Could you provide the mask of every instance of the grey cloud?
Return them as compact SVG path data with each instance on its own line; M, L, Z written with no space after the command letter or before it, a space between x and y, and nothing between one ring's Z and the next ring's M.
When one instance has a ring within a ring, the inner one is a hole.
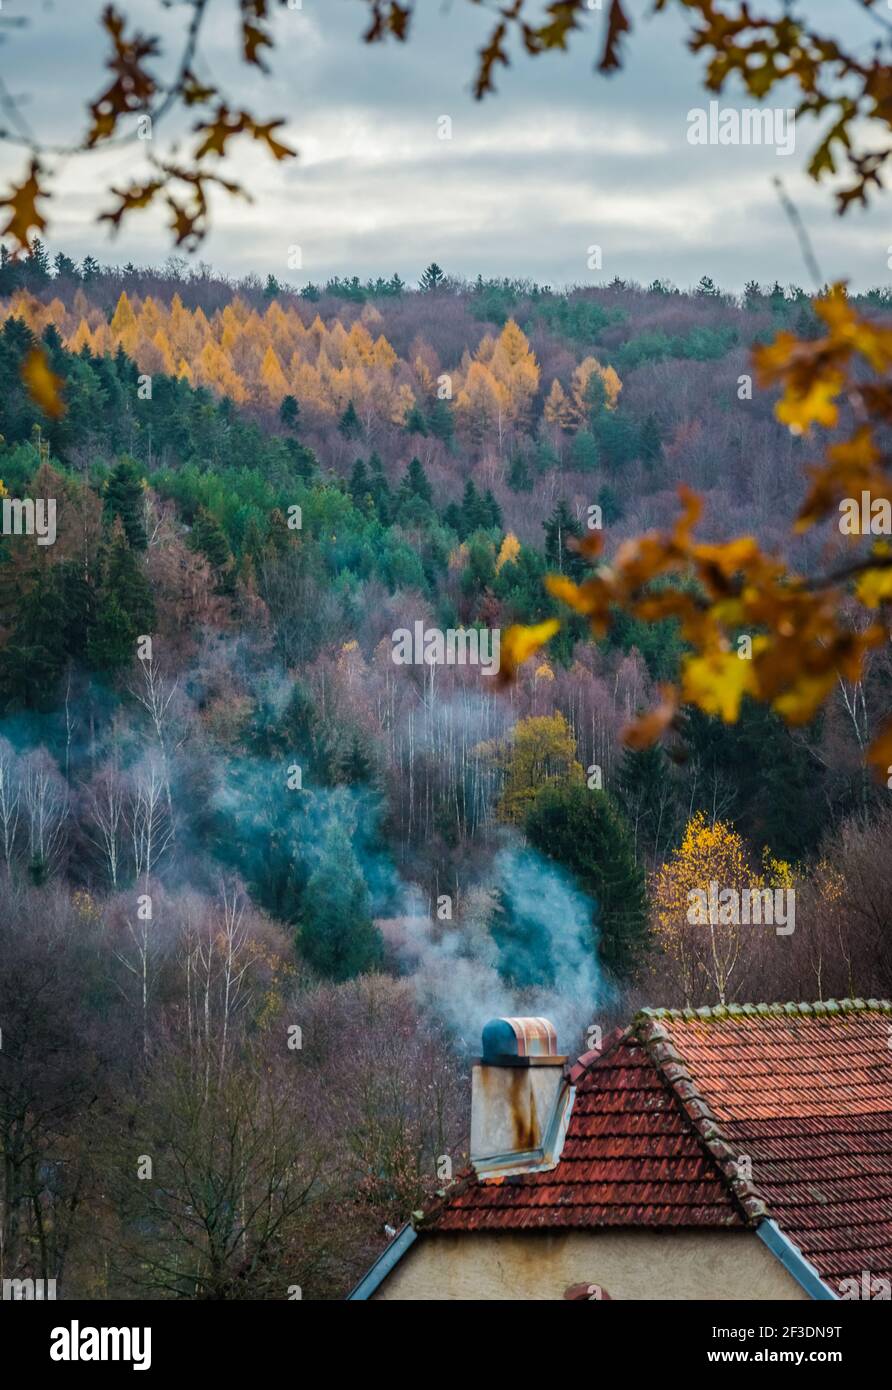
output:
M516 57L510 69L498 71L499 96L475 104L469 90L477 50L493 15L460 1L421 4L410 44L363 45L360 38L368 10L357 0L303 0L302 11L277 10L278 47L271 81L261 81L236 60L232 0L214 0L202 72L262 114L283 114L303 157L292 165L272 165L243 150L235 165L256 198L250 208L217 199L216 229L199 254L228 273L283 273L287 245L298 239L305 247L307 275L400 273L413 278L434 257L456 274L517 274L556 284L587 279L584 250L594 242L604 246L604 278L667 278L686 286L704 274L737 289L749 278L804 282L800 253L770 183L778 172L801 209L825 275L850 274L859 285L886 282L886 235L882 210L835 219L829 186L817 188L801 174L816 128L800 122L796 154L783 160L767 149L692 147L686 140L688 110L709 103L701 81L703 61L685 51L683 19L674 13L636 23L624 70L607 80L593 73L602 13L568 56ZM63 138L82 117L83 99L98 89L103 63L96 27L101 0L41 6L6 0L3 14L29 13L31 26L8 40L0 59L14 55L14 89L29 94L28 118L47 138ZM65 198L50 244L78 255L98 250L105 260L161 261L170 249L161 217L134 219L118 242L109 245L89 220L97 205L90 193L112 169L117 180L130 177L138 150L91 163L84 159L56 171ZM162 27L171 62L184 12L163 10L154 0L131 0L126 8L145 28ZM0 179L13 178L21 168L22 153L0 146ZM453 141L436 142L436 120L443 114L453 119ZM809 7L832 28L832 0L815 0Z

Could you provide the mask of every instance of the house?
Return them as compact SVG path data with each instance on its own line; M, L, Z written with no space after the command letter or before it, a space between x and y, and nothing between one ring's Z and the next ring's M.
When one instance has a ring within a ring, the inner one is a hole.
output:
M858 999L809 1004L733 1005L693 1010L642 1010L631 1024L570 1065L559 1053L553 1027L544 1019L495 1019L484 1029L482 1058L472 1068L471 1167L402 1229L349 1297L353 1299L422 1300L664 1299L765 1300L889 1298L892 1261L892 1004Z

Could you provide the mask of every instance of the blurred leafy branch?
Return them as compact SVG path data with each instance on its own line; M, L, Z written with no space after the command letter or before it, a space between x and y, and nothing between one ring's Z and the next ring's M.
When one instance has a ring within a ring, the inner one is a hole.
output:
M99 18L107 46L108 85L87 105L87 125L81 137L63 146L45 144L34 134L5 83L0 82L1 139L26 147L31 155L21 180L0 202L7 215L0 235L9 236L18 250L27 247L32 234L46 230L46 218L38 203L52 197L47 159L83 154L136 138L135 120L150 121L152 131L176 108L201 114L191 133L198 138L187 159L147 156L148 173L125 188L110 188L113 205L99 216L116 228L132 213L164 201L176 244L194 250L208 230L208 191L215 186L245 197L245 189L219 172L232 140L243 135L263 145L274 160L283 161L297 154L278 137L284 119L262 120L229 102L223 92L197 78L201 32L209 11L209 0L182 0L188 14L180 57L168 82L156 75L163 52L160 37L129 26L124 9L109 3ZM892 21L881 12L880 0L851 0L851 4L877 20L877 37L868 57L845 49L838 40L820 32L786 3L776 15L754 13L746 0L652 0L651 14L680 8L690 20L689 47L706 58L705 86L719 93L735 75L751 97L763 101L780 83L792 83L799 91L797 114L827 119L825 129L807 165L813 178L836 173L842 160L850 177L836 194L840 212L880 187L889 148L869 149L860 144L864 125L892 122L892 80L885 54L892 39ZM466 0L468 4L494 13L494 24L479 53L472 87L478 100L495 90L496 68L510 66L513 45L532 57L566 49L595 22L599 29L596 68L605 75L623 66L623 47L632 31L631 0L606 0L600 14L585 0L553 0L543 8L532 0L510 0L502 5ZM237 35L242 62L264 74L276 45L274 10L293 7L288 0L232 0L237 12ZM369 10L365 42L409 39L417 0L357 0ZM158 0L166 10L172 0Z
M125 187L108 190L115 203L98 217L118 229L127 215L155 204L160 198L167 206L175 244L193 251L207 233L209 222L209 190L216 186L234 195L248 196L241 185L218 170L235 138L244 135L261 144L276 162L296 157L296 152L278 137L285 118L262 121L244 109L233 109L216 86L202 82L195 73L202 27L209 9L209 0L185 0L190 13L180 60L170 81L164 84L152 69L161 56L160 38L128 26L126 15L112 3L104 8L100 21L109 49L105 65L110 75L107 85L87 106L88 121L82 137L67 145L45 145L32 133L5 84L0 89L0 103L9 123L0 130L0 138L29 147L31 159L23 180L0 203L8 214L0 234L12 238L16 252L28 248L32 234L46 230L47 221L40 203L52 198L46 160L83 154L153 135L159 124L176 109L196 111L198 118L192 127L193 149L184 159L162 159L152 154L147 156L148 173ZM245 64L268 73L264 50L275 47L270 27L274 0L237 0L241 56Z

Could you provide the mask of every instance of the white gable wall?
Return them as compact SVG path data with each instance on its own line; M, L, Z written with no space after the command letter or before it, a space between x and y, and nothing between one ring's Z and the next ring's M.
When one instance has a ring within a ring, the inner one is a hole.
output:
M566 1287L581 1283L599 1285L615 1300L808 1300L806 1293L752 1231L602 1229L591 1232L570 1231L560 1234L536 1232L421 1234L374 1294L373 1299L429 1301L446 1300L562 1300Z

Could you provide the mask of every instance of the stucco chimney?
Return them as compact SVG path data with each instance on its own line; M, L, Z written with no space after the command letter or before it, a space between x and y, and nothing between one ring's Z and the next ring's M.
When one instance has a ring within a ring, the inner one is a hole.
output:
M560 1152L574 1092L564 1075L566 1057L557 1053L557 1034L549 1020L537 1017L493 1019L484 1026L482 1037L483 1056L472 1068L471 1162L480 1174L507 1173L552 1166Z

